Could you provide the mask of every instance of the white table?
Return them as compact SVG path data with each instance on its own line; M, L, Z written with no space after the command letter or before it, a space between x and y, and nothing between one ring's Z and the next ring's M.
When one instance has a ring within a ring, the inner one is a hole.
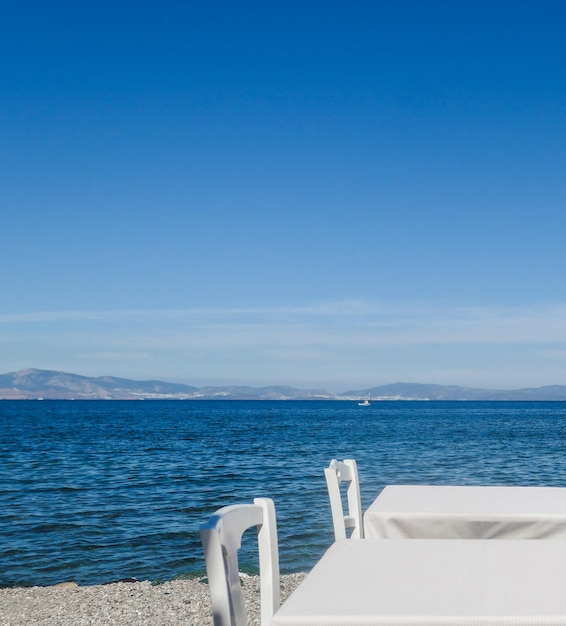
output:
M566 488L550 487L513 487L392 485L385 487L364 515L364 530L366 538L413 539L566 539Z
M334 543L272 618L272 626L566 626L566 542L477 540L412 540L347 539Z

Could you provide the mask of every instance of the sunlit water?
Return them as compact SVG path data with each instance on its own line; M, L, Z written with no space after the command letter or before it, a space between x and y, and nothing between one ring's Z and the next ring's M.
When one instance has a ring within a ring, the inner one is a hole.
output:
M282 572L309 570L334 538L323 471L331 458L355 458L358 462L362 491L362 504L365 509L387 483L545 485L566 486L566 403L448 402L374 402L370 408L359 408L355 402L133 401L1 401L0 410L0 585L46 585L72 579L80 584L97 584L130 577L154 580L202 574L204 566L198 528L216 508L231 503L251 501L256 496L270 496L276 501ZM243 549L243 567L254 568L253 554Z

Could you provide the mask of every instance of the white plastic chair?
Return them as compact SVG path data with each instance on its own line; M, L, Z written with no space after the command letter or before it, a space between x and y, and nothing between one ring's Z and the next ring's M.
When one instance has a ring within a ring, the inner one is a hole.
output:
M348 458L342 462L333 459L330 463L329 467L324 469L328 490L335 536L336 540L347 539L347 529L351 529L350 538L363 538L364 536L360 489L356 461ZM347 489L348 514L344 513L341 491L341 483L346 483Z
M216 511L207 522L201 525L200 532L206 564L213 614L214 626L247 626L247 616L240 581L238 566L238 553L243 533L252 526L257 526L261 591L261 625L266 626L280 605L280 585L278 543L274 501L267 498L255 498L253 504L241 504L226 506Z

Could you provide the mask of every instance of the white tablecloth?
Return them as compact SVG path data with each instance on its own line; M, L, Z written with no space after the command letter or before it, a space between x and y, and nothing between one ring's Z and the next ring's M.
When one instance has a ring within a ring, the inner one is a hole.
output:
M348 539L333 544L303 582L291 595L271 620L271 626L566 626L566 542L475 540L400 540Z
M364 529L366 538L413 539L566 539L566 488L546 487L524 487L426 486L393 485L385 488L367 510L364 516Z

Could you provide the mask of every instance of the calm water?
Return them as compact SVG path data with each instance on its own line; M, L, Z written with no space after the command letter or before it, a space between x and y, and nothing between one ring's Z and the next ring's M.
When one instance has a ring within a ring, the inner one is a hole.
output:
M204 565L197 527L218 507L264 495L274 498L277 510L282 572L309 570L333 539L332 528L323 470L331 458L354 458L358 460L364 509L387 483L566 485L566 403L446 402L381 402L364 409L351 402L139 401L1 401L0 414L0 586L51 584L71 579L81 584L97 584L130 577L155 580L202 574ZM254 568L252 552L243 552L244 567Z

